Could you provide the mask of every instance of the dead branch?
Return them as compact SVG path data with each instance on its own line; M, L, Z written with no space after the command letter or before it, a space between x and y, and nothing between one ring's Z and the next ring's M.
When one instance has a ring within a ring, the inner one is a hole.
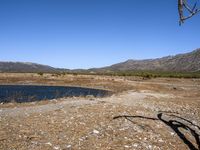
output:
M187 2L187 0L178 0L178 5L179 19L179 23L180 25L184 23L184 21L192 17L198 13L199 11L200 13L200 9L198 9L196 8L197 4L197 2L191 7ZM189 14L188 16L184 16L184 12L188 12Z

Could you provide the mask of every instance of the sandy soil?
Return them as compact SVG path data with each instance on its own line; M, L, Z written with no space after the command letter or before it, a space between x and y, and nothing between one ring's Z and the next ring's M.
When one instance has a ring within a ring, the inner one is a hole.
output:
M95 76L86 76L80 75L76 76L70 75L59 76L48 74L41 76L34 74L0 74L0 84L23 84L68 85L108 89L114 92L113 96L102 98L81 97L73 98L64 98L48 101L35 102L19 104L15 103L4 104L0 104L0 149L41 150L74 150L79 149L88 150L100 149L104 150L108 149L113 150L139 149L156 150L175 150L200 149L200 79L172 79L166 78L144 79L136 77L117 77Z

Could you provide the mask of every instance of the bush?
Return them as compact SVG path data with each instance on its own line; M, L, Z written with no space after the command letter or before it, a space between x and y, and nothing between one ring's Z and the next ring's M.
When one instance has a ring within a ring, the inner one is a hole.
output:
M43 76L44 73L40 72L39 71L38 75Z

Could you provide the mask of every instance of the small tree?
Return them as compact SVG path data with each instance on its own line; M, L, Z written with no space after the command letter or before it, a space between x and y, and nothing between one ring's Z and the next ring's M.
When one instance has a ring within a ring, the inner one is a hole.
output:
M188 0L178 0L178 5L179 19L179 23L180 25L184 23L184 21L194 16L195 15L199 12L200 12L200 9L198 8L197 7L197 2L200 0L195 0L195 3L191 5L191 4L188 3ZM187 13L187 15L184 14ZM193 0L189 0L191 1Z

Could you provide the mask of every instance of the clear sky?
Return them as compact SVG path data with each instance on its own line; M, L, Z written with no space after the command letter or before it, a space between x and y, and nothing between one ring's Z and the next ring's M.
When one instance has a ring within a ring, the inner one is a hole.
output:
M130 59L139 59L154 58L188 52L200 47L200 14L193 17L180 27L178 23L177 0L88 0L0 0L0 61L15 61L34 62L49 65L56 67L71 68L83 68L100 67L109 65Z

